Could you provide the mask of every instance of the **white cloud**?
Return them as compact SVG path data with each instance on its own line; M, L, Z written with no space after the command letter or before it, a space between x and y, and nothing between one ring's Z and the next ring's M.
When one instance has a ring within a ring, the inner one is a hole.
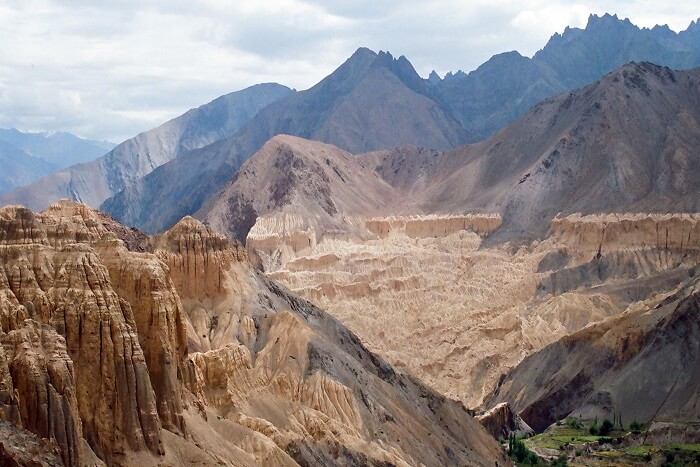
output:
M443 0L429 2L413 0L340 0L331 2L318 0L198 0L125 0L97 3L91 0L4 0L0 12L0 127L16 126L26 130L67 130L86 137L121 141L218 96L260 82L277 82L304 90L328 74L360 46L407 56L424 77L434 68L439 72L473 69L496 53L515 49L529 56L545 44L548 37L568 26L584 26L589 14L609 11L644 27L666 22L675 30L683 30L698 13L689 2L603 1L524 0L520 2Z

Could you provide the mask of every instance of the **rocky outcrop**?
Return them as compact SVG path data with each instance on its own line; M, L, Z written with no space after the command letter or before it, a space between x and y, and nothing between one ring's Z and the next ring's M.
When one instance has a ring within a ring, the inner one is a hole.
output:
M316 232L301 216L285 215L279 216L262 216L256 219L255 223L246 237L246 248L253 264L262 269L268 271L284 266L290 260L302 254L310 252L316 246L317 240Z
M40 435L53 437L62 443L62 456L71 463L78 458L78 452L84 436L91 451L108 463L116 463L126 452L147 449L155 453L162 452L161 425L144 355L137 336L133 310L113 289L108 270L88 242L99 235L84 222L82 228L64 236L59 234L67 224L59 221L42 225L42 218L23 208L4 208L0 213L4 223L4 242L0 247L2 262L0 283L6 284L1 301L5 354L15 366L10 366L14 388L20 388L19 409L23 426ZM48 404L44 415L39 407L42 391ZM27 329L23 323L28 317L41 324ZM26 352L18 350L26 345L30 347Z
M676 252L682 255L689 254L695 255L700 254L700 213L670 213L666 214L632 213L622 213L620 214L599 214L583 216L579 214L554 218L551 223L551 235L561 243L567 244L572 252L589 259L591 254L603 255L611 251L647 249L668 252Z
M460 231L469 231L474 232L482 236L486 236L496 230L501 225L501 217L496 214L469 214L467 215L431 215L404 217L372 218L365 220L365 225L368 230L380 238L386 238L393 235L405 235L411 238L432 238L445 237Z
M0 465L11 467L53 467L65 464L60 455L60 450L56 443L49 440L40 438L35 434L19 427L13 423L0 420Z
M576 215L553 219L551 228L552 239L563 247L543 259L538 267L541 271L555 269L538 284L538 295L559 294L579 289L597 286L608 282L637 280L637 291L627 289L626 301L637 301L651 294L649 288L670 289L690 274L700 258L700 214L679 214L605 214L584 216ZM647 284L643 279L653 279L653 284Z
M226 237L211 230L199 221L187 216L170 229L156 238L155 243L156 255L168 265L171 277L179 294L182 299L190 299L196 297L216 297L226 294L224 283L226 278L226 272L232 264L246 260L245 252L240 244L229 242Z
M66 465L190 465L239 465L370 464L417 465L464 464L491 465L492 459L507 462L500 448L459 403L446 399L373 355L347 329L324 312L272 282L248 263L245 249L190 217L163 234L150 239L118 226L113 220L78 203L63 201L38 214L18 206L0 209L0 433L9 433L0 446L0 460L51 465L52 452Z
M67 352L65 340L49 326L40 324L32 320L27 320L22 327L1 336L0 339L9 371L3 379L13 387L17 397L16 406L19 410L19 424L42 438L53 439L60 448L61 458L66 465L81 465L82 432L75 385L75 374L72 361Z
M513 434L519 437L532 436L534 432L507 403L502 403L495 406L481 415L477 415L476 418L487 430L495 439L508 439Z
M496 215L479 214L459 216L410 216L365 220L374 237L328 236L310 248L288 253L283 263L267 270L269 275L343 320L374 351L433 386L472 407L478 407L496 387L500 377L531 354L588 325L624 311L630 305L670 291L697 273L696 214L612 214L592 216L575 215L554 219L550 238L519 248L486 245L501 219ZM656 231L665 238L657 242Z
M126 300L131 307L140 344L148 367L151 384L155 392L161 422L166 429L184 432L184 422L182 418L182 395L179 381L187 354L184 312L178 295L168 275L167 268L152 255L144 254L133 254L124 247L129 246L138 250L150 249L146 236L125 228L104 214L81 204L63 199L36 216L52 245L58 247L73 243L88 243L100 257L101 263L108 269L111 285L121 300Z
M527 358L503 378L489 403L508 402L530 426L539 431L553 423L570 415L585 418L612 418L613 412L622 416L624 425L633 420L643 421L695 419L699 417L698 408L700 376L696 370L699 366L700 348L697 337L700 320L700 294L697 277L686 281L673 292L655 295L647 301L635 304L622 314L589 326L548 346Z
M505 461L498 449L481 429L473 432L475 424L462 405L445 399L408 376L396 372L388 365L367 351L352 334L324 312L291 294L250 267L239 244L231 243L194 219L185 218L170 230L157 237L155 253L169 265L189 318L190 353L188 372L188 386L200 405L214 411L223 422L246 428L245 442L239 444L243 449L282 464L296 462L300 464L375 463L435 465L468 462L485 463L492 456ZM490 446L472 455L458 446L465 441L469 444ZM450 429L439 428L438 416L449 421ZM416 449L420 444L431 449Z
M185 433L185 426L182 414L183 406L183 389L181 385L187 354L187 338L184 309L177 293L168 275L168 268L151 256L140 256L127 254L125 250L117 248L109 252L104 246L98 249L103 262L108 269L113 288L122 300L126 300L131 306L140 346L143 350L148 373L157 403L159 416L163 427L171 431Z

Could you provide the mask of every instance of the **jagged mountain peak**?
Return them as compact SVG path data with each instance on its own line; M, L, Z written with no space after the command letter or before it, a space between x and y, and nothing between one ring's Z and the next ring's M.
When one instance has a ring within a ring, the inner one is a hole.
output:
M360 47L348 59L328 76L306 92L313 94L328 94L336 96L344 95L351 92L354 88L374 70L381 69L387 70L398 78L405 85L410 89L421 94L426 94L426 81L420 77L408 59L402 55L396 59L389 51L381 51L377 53L366 47Z
M617 14L612 14L606 13L602 15L590 14L587 22L586 29L603 26L608 27L612 25L616 25L623 24L627 26L634 26L628 18L620 19L618 18Z

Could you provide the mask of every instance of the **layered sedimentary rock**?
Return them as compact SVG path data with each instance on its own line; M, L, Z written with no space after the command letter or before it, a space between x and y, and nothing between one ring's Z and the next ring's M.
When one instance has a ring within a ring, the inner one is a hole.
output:
M265 271L271 272L286 268L289 262L297 258L313 254L320 240L361 243L368 240L407 237L416 239L445 237L461 231L474 232L484 237L496 230L501 222L500 215L489 214L444 215L375 217L343 217L342 223L332 228L313 226L303 217L285 214L274 214L257 218L246 239L246 249L253 263Z
M500 403L490 409L484 413L476 417L479 422L485 427L494 438L501 439L508 439L513 434L520 437L531 436L534 432L507 403Z
M542 430L555 421L570 416L611 418L613 413L622 417L625 424L635 420L647 422L657 420L695 420L700 417L700 372L700 345L698 341L700 316L700 292L696 268L694 275L669 293L660 293L646 301L633 304L624 313L592 325L544 348L526 359L503 378L489 403L508 401L535 430Z
M335 320L312 305L295 297L244 262L245 252L239 244L232 243L194 219L186 218L156 240L156 254L169 265L176 286L183 285L181 294L189 319L190 347L199 351L190 355L189 386L204 406L214 410L222 426L237 426L236 442L249 453L256 453L275 463L342 463L439 464L469 462L470 454L454 443L460 437L489 445L490 455L500 456L481 431L467 433L475 427L462 404L444 399L409 376L397 372L365 349L359 341ZM452 421L447 430L434 428L438 417ZM191 285L204 282L210 286L196 289ZM416 449L420 444L431 449Z
M368 219L364 222L367 229L380 238L386 238L391 236L403 234L410 238L417 238L444 237L460 231L470 231L485 236L496 230L501 225L501 217L496 214L485 214L479 215L469 214L467 215L434 215L405 217L373 218Z
M551 225L551 235L569 246L572 251L580 255L590 255L591 251L601 254L621 249L653 249L684 254L696 254L700 248L700 215L693 213L662 214L648 213L633 214L629 213L613 214L575 215L553 218Z
M168 275L168 270L153 255L132 253L126 246L139 250L147 249L147 240L136 232L125 228L109 217L84 205L64 200L51 206L36 216L53 247L59 247L73 243L89 243L99 257L102 264L108 269L111 286L121 299L130 305L135 323L133 329L137 332L157 401L161 421L168 430L184 430L182 415L182 398L178 377L182 373L186 355L186 335L184 314L179 297Z
M500 448L459 403L445 398L372 354L339 322L265 277L248 263L244 248L189 217L154 239L117 225L112 219L75 202L63 201L36 215L20 206L0 209L0 423L0 432L9 433L0 450L0 458L9 462L47 462L59 458L65 465L221 465L373 464L414 465L474 464L489 465L494 461L507 462Z
M61 221L43 227L41 220L26 209L9 207L0 212L6 227L5 241L0 249L3 258L1 283L7 284L0 305L3 317L4 342L16 342L20 338L29 341L33 353L16 355L7 344L6 355L21 359L39 369L29 373L41 378L44 371L57 374L50 381L64 400L72 400L64 391L69 391L78 403L72 415L76 421L69 422L68 411L55 403L47 417L65 419L62 435L55 438L69 440L62 447L64 456L73 454L81 443L75 426L79 423L90 450L107 462L116 462L128 451L149 450L155 453L162 452L161 426L143 352L138 340L131 306L117 295L111 285L108 269L101 263L99 256L87 242L91 229L85 225L82 232L75 232L59 241ZM62 338L46 350L50 339L41 337L52 333L45 329L33 332L26 331L24 337L17 334L21 323L28 318L52 327ZM62 358L67 368L62 374L56 373L59 364L52 360L63 347L65 353ZM24 382L17 372L13 377L14 387L24 384L45 386L40 380ZM42 423L23 420L25 426L41 435L51 435L41 432ZM41 356L47 352L52 354L41 370ZM33 405L20 402L20 413ZM76 237L84 238L85 242L75 242ZM74 388L74 395L68 387L70 382ZM60 376L60 382L53 381Z
M527 247L484 247L482 237L469 231L470 225L456 224L467 229L454 232L440 221L441 216L421 216L421 232L415 234L398 221L373 221L372 227L381 239L327 238L268 273L301 295L328 310L355 331L370 348L437 388L475 408L496 386L501 376L535 351L590 324L623 312L629 305L659 292L670 290L689 277L700 256L693 246L698 242L696 214L611 214L598 216L568 216L553 219L550 237ZM498 216L473 216L485 225L498 225ZM657 241L656 231L664 238Z
M20 418L20 425L44 438L54 439L60 449L63 462L67 465L79 465L82 460L81 450L82 432L74 382L75 374L72 361L68 355L65 341L52 327L40 324L32 320L26 320L21 328L9 332L0 339L9 371L4 375L5 383L13 387L17 398L16 405Z

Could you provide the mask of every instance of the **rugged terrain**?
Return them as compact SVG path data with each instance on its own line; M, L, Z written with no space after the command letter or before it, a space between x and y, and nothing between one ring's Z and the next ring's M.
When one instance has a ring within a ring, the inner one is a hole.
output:
M439 81L421 78L404 56L396 58L385 52L376 53L364 48L358 49L343 65L310 89L289 96L264 109L234 136L214 143L164 165L105 202L102 208L126 224L154 232L167 228L184 215L194 213L230 180L241 165L267 141L278 134L288 134L332 144L353 153L390 149L405 145L442 150L458 147L468 141L479 141L514 121L543 99L590 83L632 60L652 60L656 63L684 69L700 66L700 28L694 23L685 31L677 34L663 28L653 30L639 29L627 21L607 15L601 17L591 16L587 29L569 29L561 36L555 36L545 48L530 60L514 52L496 56L470 74L459 73ZM548 140L545 134L530 140L528 150L545 160L558 140ZM477 201L492 197L493 193L482 193L483 186L472 185L476 191L457 198L459 203L478 194ZM505 149L499 152L500 163L507 161L509 156ZM526 141L516 141L513 135L511 143L525 146ZM551 65L561 59L567 66ZM573 133L574 143L580 143L579 135ZM471 166L470 173L478 173L478 167ZM203 185L202 178L211 181Z
M321 217L386 216L402 214L461 214L476 212L500 214L504 224L490 240L495 243L511 240L524 243L546 236L551 218L561 214L609 212L700 212L700 163L694 153L700 145L700 69L679 72L647 63L632 63L612 72L594 84L545 101L488 140L442 153L413 147L359 154L350 171L347 152L329 146L288 137L272 139L259 155L254 155L240 172L196 214L243 242L256 217L267 213L292 214L299 208L307 219ZM381 194L383 202L369 206L363 199ZM322 187L314 191L303 185L308 176L310 186ZM269 186L274 194L268 196L261 188ZM345 176L330 167L345 167ZM320 169L307 175L309 164ZM308 212L314 202L317 211Z
M301 295L327 309L358 334L369 347L446 394L477 407L493 391L502 374L539 349L594 322L619 314L632 304L677 287L697 260L697 218L698 202L700 167L694 150L700 146L698 71L678 72L644 63L627 65L585 88L548 100L487 141L444 153L407 147L352 156L338 148L289 136L277 136L246 162L231 183L196 214L230 236L243 240L254 263ZM580 215L584 213L624 212L635 208L639 213Z
M571 216L552 220L552 235L527 247L485 247L481 237L498 230L498 218L486 216L457 217L419 216L367 220L369 239L330 237L294 254L288 249L285 261L263 262L270 276L288 285L291 289L334 314L360 336L369 347L446 394L463 400L468 406L477 407L497 385L501 375L535 351L592 323L623 312L629 305L670 289L689 277L698 259L698 215ZM255 227L248 236L249 249L257 249L262 242ZM269 248L257 256L274 257ZM267 226L272 221L261 218Z
M101 208L128 225L136 226L150 232L166 229L184 215L194 213L211 197L227 185L241 165L270 139L279 134L288 134L330 143L353 153L390 148L404 144L446 149L458 146L466 141L466 135L458 122L425 94L428 88L405 57L395 58L387 53L377 53L362 47L330 75L311 88L294 94L262 110L235 135L192 152L163 166L105 202ZM169 183L177 178L178 184ZM209 183L200 183L205 178Z
M490 400L509 402L534 429L542 430L558 420L571 416L585 419L623 417L623 423L628 424L634 420L648 421L663 420L694 421L700 419L700 329L700 292L696 259L685 280L676 288L664 293L662 288L650 299L631 306L623 313L587 327L548 346L529 357L507 374Z
M123 222L153 232L166 230L184 215L194 213L229 181L241 164L271 138L279 134L289 134L332 144L354 153L406 145L443 150L484 139L516 120L541 100L590 83L630 61L649 61L681 70L700 66L700 26L695 22L678 34L663 26L642 30L629 22L607 14L600 17L592 14L585 29L567 28L562 35L556 33L544 47L530 59L512 51L497 55L472 72L449 73L443 80L433 72L427 80L419 76L405 57L394 58L387 52L376 53L364 48L358 49L341 67L310 89L295 94L281 85L260 85L225 96L125 142L97 162L71 167L34 185L0 197L0 204L16 203L39 209L65 196L97 207L106 200L102 208ZM201 184L203 178L212 182Z
M390 465L507 464L501 448L458 402L450 401L366 350L359 340L335 319L252 269L243 248L188 217L163 234L150 239L83 205L63 200L37 215L20 206L0 209L0 326L0 430L7 434L0 455L18 462L28 456L77 465L107 464L230 465L386 464Z
M546 233L549 220L557 214L612 212L695 212L699 211L700 163L696 155L700 142L700 69L679 72L647 63L631 63L616 70L592 85L547 100L537 105L516 122L485 141L445 153L436 165L430 186L421 195L423 209L429 212L481 211L500 213L504 219L504 226L495 239L502 241L517 238L531 240Z
M646 61L676 69L690 69L700 66L699 42L700 24L693 21L686 30L676 33L664 25L651 28L639 28L629 21L610 14L599 16L591 14L584 29L567 27L562 34L555 33L544 47L531 58L525 57L514 51L496 55L475 70L467 74L461 71L434 82L439 98L469 133L472 142L489 137L518 118L540 101L560 93L590 84L623 65L633 61Z

